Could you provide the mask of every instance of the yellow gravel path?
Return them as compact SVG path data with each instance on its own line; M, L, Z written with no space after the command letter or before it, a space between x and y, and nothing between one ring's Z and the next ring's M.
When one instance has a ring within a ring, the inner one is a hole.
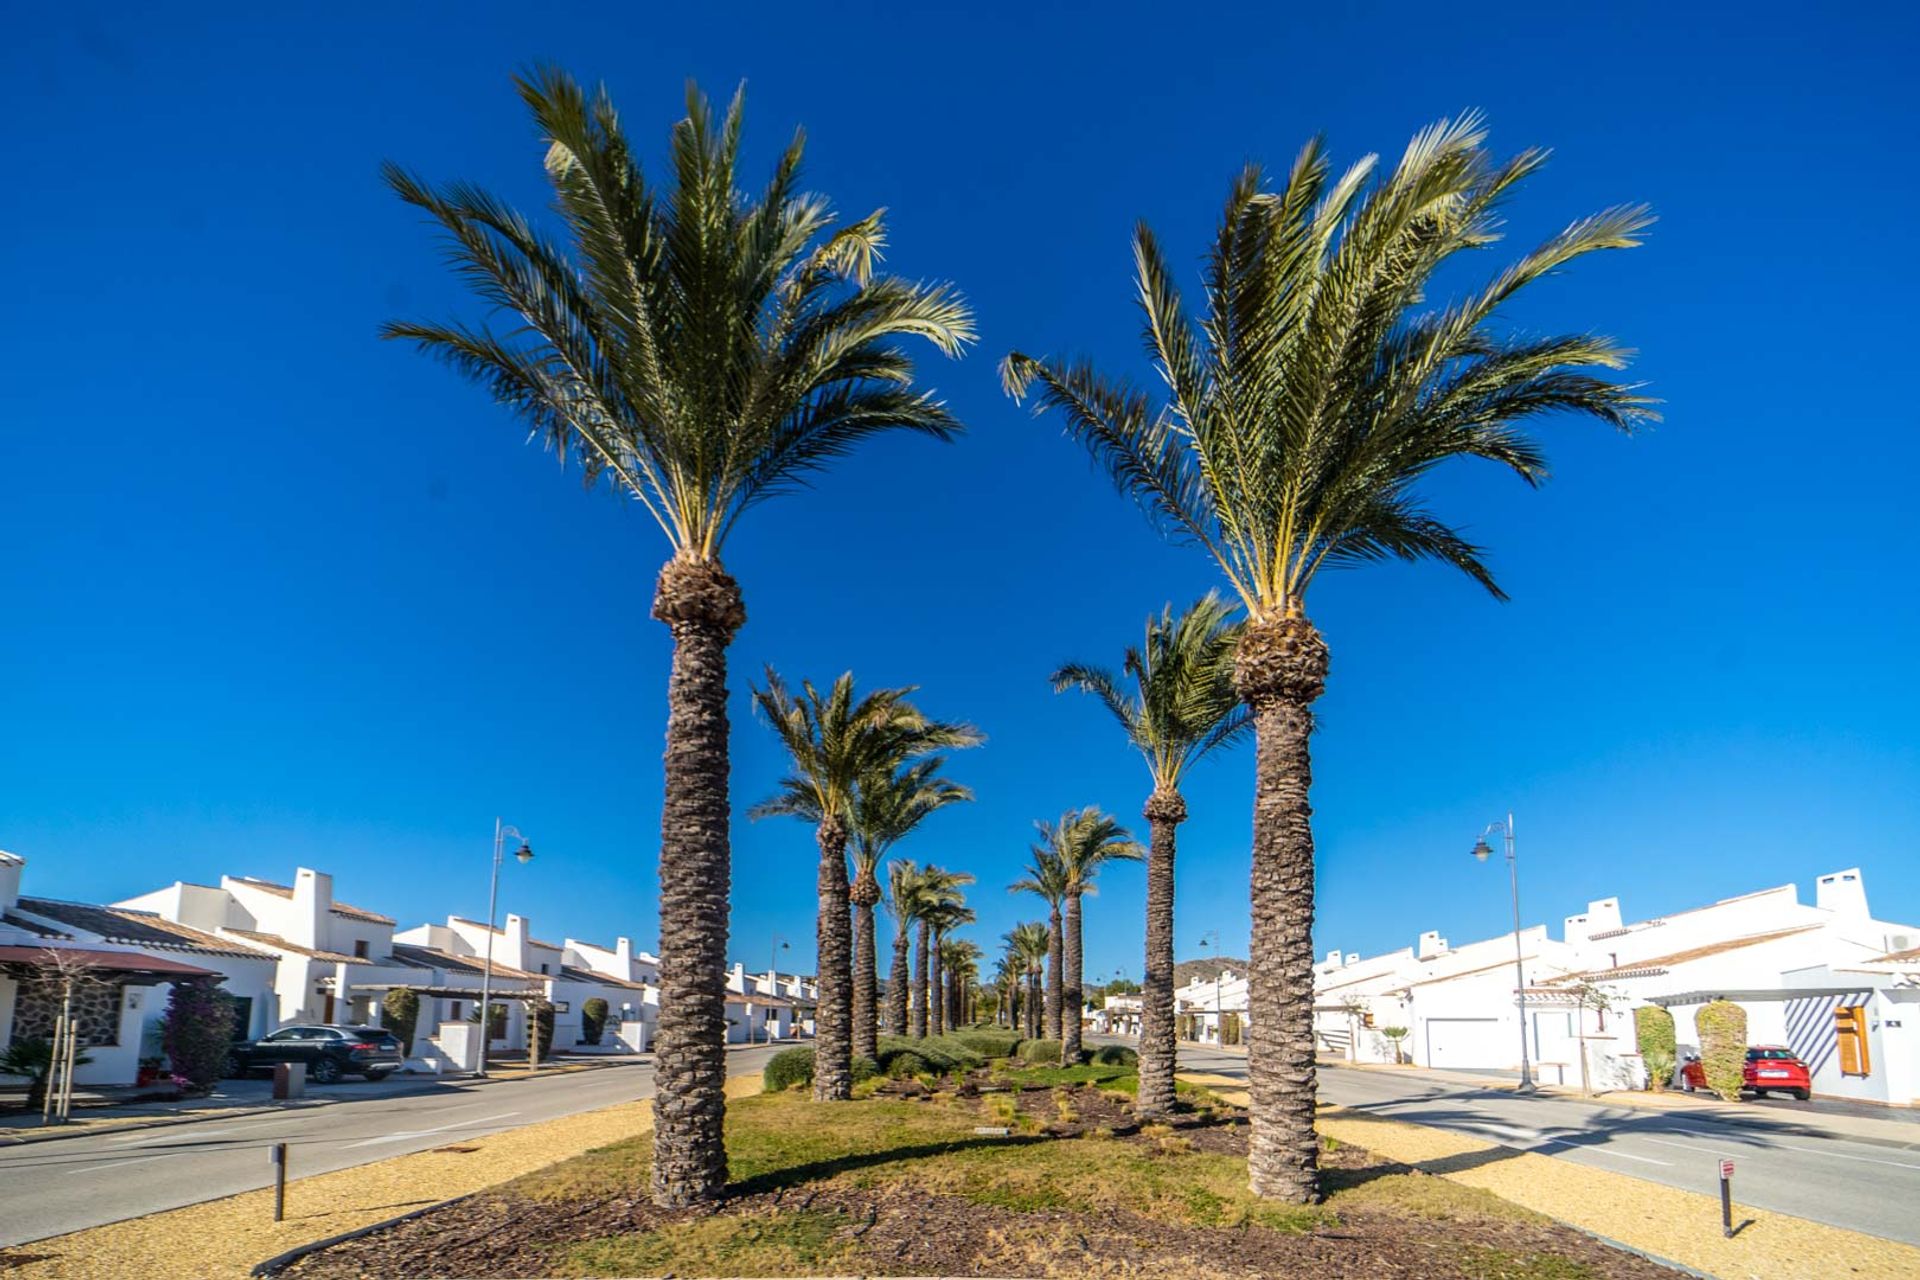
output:
M1537 1154L1506 1151L1493 1144L1438 1130L1331 1108L1322 1112L1317 1123L1321 1133L1470 1186L1480 1187L1517 1204L1727 1280L1823 1280L1841 1276L1875 1280L1909 1280L1920 1275L1920 1249L1879 1238L1735 1204L1735 1221L1752 1220L1731 1241L1721 1236L1718 1198L1674 1190L1654 1183Z
M194 1280L241 1280L258 1262L292 1248L491 1186L592 1149L651 1130L651 1101L640 1101L577 1114L454 1144L463 1150L432 1150L289 1182L285 1222L271 1222L272 1191L256 1191L0 1251L0 1271L10 1280L149 1280L156 1275L190 1277ZM761 1090L758 1073L730 1078L728 1096L745 1096Z

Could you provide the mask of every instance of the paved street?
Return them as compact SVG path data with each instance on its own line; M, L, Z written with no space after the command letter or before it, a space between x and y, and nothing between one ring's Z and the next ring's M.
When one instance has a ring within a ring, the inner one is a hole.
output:
M1392 1073L1322 1065L1319 1073L1321 1098L1354 1111L1459 1132L1516 1150L1536 1152L1718 1198L1717 1161L1725 1157L1736 1161L1735 1201L1913 1244L1920 1242L1920 1140L1905 1146L1835 1135L1845 1122L1824 1126L1818 1116L1757 1109L1734 1124L1704 1114L1627 1106L1563 1097L1521 1097L1497 1088ZM1180 1069L1245 1080L1245 1055L1182 1046ZM1719 1230L1718 1221L1701 1223L1702 1230Z
M450 1144L523 1125L653 1096L653 1073L650 1059L519 1081L448 1082L425 1092L393 1093L398 1080L354 1098L351 1083L327 1092L347 1100L267 1114L207 1118L187 1123L0 1148L0 1246L13 1245L271 1185L268 1149L275 1142L287 1143L290 1177L298 1178ZM729 1055L730 1073L758 1071L772 1051L763 1046L734 1048Z

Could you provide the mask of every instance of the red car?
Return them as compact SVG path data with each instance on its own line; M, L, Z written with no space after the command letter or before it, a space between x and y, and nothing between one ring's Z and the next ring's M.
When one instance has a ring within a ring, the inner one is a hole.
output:
M1743 1070L1744 1079L1743 1090L1762 1096L1770 1092L1785 1092L1802 1101L1809 1100L1811 1092L1810 1073L1805 1063L1788 1047L1771 1045L1749 1047ZM1683 1088L1689 1092L1707 1089L1704 1067L1697 1055L1689 1055L1682 1070Z

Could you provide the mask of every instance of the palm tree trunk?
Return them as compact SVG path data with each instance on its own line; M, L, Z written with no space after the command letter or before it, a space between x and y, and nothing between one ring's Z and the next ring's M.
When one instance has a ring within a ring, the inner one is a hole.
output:
M911 949L911 939L907 923L903 920L898 926L893 948L893 954L887 998L887 1033L901 1037L908 1033L908 1017L909 995L911 983L909 953Z
M1061 1003L1061 1066L1079 1066L1082 1041L1083 980L1082 915L1081 894L1075 893L1067 897L1064 930L1064 984Z
M1050 912L1047 981L1045 996L1046 1033L1049 1040L1060 1040L1062 1036L1063 929L1060 907L1055 903Z
M1176 1022L1174 995L1174 900L1176 828L1187 817L1184 799L1173 788L1159 788L1150 797L1143 812L1151 828L1147 861L1146 946L1144 972L1137 1111L1142 1117L1160 1117L1171 1112L1175 1098Z
M1035 1039L1040 1038L1042 1019L1041 1015L1042 1001L1040 988L1041 982L1041 970L1037 967L1029 969L1026 1020L1026 1033L1028 1038Z
M913 1038L925 1038L928 1030L928 996L930 925L923 919L918 926L917 952L914 963L913 989L914 997L910 1020L909 1033Z
M854 944L852 1035L852 1055L870 1058L877 1057L877 960L874 930L876 923L873 906L861 903L854 909Z
M941 949L944 938L944 932L936 930L933 934L930 967L929 1010L930 1016L929 1035L941 1035L944 1028L943 972Z
M652 612L671 629L675 645L669 687L659 884L660 924L660 1003L656 1041L652 1197L661 1206L679 1208L720 1194L728 1178L723 1138L726 1067L725 973L730 886L726 648L746 617L736 582L716 563L675 559L660 574Z
M1234 676L1236 691L1250 708L1256 736L1256 793L1253 820L1248 1031L1251 1123L1249 1166L1251 1189L1257 1194L1308 1204L1318 1199L1318 1142L1314 1127L1316 1078L1312 1031L1314 880L1309 737L1312 723L1311 705L1323 691L1328 665L1327 646L1304 616L1276 620L1249 623L1239 643Z
M851 1027L852 997L849 883L846 860L847 829L837 818L830 818L818 826L817 837L821 853L818 875L819 914L816 921L819 970L813 1093L815 1101L849 1100L851 1093Z

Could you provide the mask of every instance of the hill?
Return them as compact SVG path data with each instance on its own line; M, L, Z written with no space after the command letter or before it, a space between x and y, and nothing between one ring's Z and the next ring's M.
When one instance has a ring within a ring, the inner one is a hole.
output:
M1211 980L1223 969L1229 969L1238 974L1245 974L1249 967L1248 960L1217 955L1177 961L1175 969L1175 988L1183 986L1197 979Z

